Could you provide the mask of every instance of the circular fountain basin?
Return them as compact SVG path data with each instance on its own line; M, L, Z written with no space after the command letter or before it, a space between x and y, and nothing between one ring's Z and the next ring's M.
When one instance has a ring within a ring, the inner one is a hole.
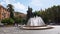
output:
M20 29L29 30L38 30L49 29L54 28L50 26L24 26L19 28L22 28Z
M37 17L30 18L27 23L27 25L19 27L22 29L29 30L40 30L45 29L49 29L53 28L53 27L46 25L41 17L35 16Z

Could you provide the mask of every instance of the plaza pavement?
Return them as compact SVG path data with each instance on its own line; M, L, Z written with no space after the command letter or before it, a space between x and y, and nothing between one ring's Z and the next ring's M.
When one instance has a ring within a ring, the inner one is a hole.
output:
M55 28L51 29L43 30L22 30L18 27L0 27L0 34L60 34L60 26L51 26Z

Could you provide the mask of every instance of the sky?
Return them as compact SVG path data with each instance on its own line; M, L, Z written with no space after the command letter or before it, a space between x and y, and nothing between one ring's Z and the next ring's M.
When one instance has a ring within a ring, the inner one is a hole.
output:
M33 9L33 11L41 10L42 8L43 10L48 8L54 5L60 5L60 0L0 0L0 4L5 7L9 4L12 4L13 5L16 12L21 12L26 14L28 9L28 5L29 6Z

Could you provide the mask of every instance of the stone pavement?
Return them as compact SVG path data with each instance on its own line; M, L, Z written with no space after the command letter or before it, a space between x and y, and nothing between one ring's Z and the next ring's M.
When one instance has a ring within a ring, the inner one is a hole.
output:
M54 28L53 29L41 30L22 30L17 27L0 27L0 34L60 34L60 26L54 26Z
M15 27L0 27L0 34L19 34L23 32L18 29L20 28Z

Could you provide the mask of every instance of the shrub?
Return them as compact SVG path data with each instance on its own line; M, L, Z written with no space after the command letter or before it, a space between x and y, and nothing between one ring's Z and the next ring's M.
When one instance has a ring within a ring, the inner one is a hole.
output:
M17 17L15 17L14 20L16 24L24 24L25 23L25 19Z
M3 24L9 24L10 25L14 23L14 20L11 18L6 18L1 21Z
M14 18L14 20L16 24L20 24L21 22L21 18Z
M8 21L9 21L8 24L13 24L14 22L15 21L11 18L9 18Z

